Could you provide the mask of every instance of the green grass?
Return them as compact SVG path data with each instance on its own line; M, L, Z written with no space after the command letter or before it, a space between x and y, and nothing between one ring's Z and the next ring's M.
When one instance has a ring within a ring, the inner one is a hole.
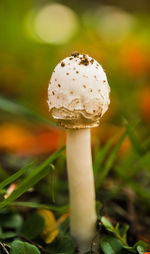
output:
M65 213L69 211L68 198L68 185L66 182L66 175L64 175L66 166L66 157L63 152L66 147L62 147L61 149L50 155L47 159L42 162L33 161L10 176L5 172L4 168L0 167L0 173L4 179L0 184L0 193L1 197L0 204L0 222L3 221L0 231L0 239L4 242L0 246L0 252L2 248L7 253L13 253L19 245L23 251L26 247L34 253L45 253L56 254L54 253L74 254L75 248L75 244L69 233L69 225L68 220L61 224L59 230L59 234L56 241L49 245L45 245L39 246L37 239L32 240L29 233L28 239L21 238L20 232L21 228L21 222L15 222L14 214L22 222L27 215L30 221L30 216L35 213L37 209L45 209L54 213L57 218ZM124 131L116 143L114 144L115 137L113 137L105 143L103 147L98 147L94 152L93 169L96 187L96 192L99 198L99 190L103 193L104 200L108 205L105 205L106 214L113 218L112 214L116 212L111 205L109 206L109 202L115 206L122 215L124 221L128 220L125 216L127 207L121 205L122 201L128 202L127 194L123 191L125 187L131 189L135 196L136 209L144 209L145 217L148 212L150 207L150 191L149 187L150 177L150 137L142 141L137 138L136 131L137 124L133 124L125 123L124 127ZM101 239L99 243L104 254L128 254L133 253L142 254L149 249L145 242L139 241L129 244L128 241L128 234L132 234L128 230L129 226L125 222L123 226L117 222L115 226L106 218L101 216L105 212L102 212L102 203L98 215L100 222L100 231ZM2 98L0 98L0 109L8 113L20 115L28 120L31 118L36 121L46 123L54 126L52 122L39 115L20 105ZM128 137L131 143L131 149L122 157L119 156L120 149L124 141ZM18 184L16 188L5 200L3 197L10 185L15 182ZM38 227L38 220L34 225L33 225L39 240L41 231ZM19 229L7 229L9 220L13 226L17 223ZM112 187L105 187L106 182L110 182ZM32 196L29 190L34 187ZM11 245L6 242L10 239ZM31 244L26 246L27 241ZM101 198L96 201L101 202ZM134 204L132 204L134 210L135 209ZM37 216L32 216L36 219ZM132 227L129 229L132 231Z

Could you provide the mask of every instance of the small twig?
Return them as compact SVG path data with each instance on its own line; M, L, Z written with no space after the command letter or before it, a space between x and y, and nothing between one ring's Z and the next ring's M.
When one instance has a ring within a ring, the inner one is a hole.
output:
M8 250L6 249L3 243L0 243L0 245L5 252L7 254L9 254ZM6 246L7 246L7 245L6 244ZM9 246L8 245L8 247L9 247Z

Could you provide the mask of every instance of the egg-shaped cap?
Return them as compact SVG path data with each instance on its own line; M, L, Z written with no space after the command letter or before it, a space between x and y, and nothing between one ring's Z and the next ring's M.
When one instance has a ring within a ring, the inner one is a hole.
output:
M58 122L58 124L66 128L88 128L98 126L101 118L103 114L107 111L110 100L109 98L110 88L104 71L100 64L97 61L85 54L79 54L78 52L74 52L71 56L66 58L59 63L55 68L51 77L48 89L48 103L51 116L54 119Z

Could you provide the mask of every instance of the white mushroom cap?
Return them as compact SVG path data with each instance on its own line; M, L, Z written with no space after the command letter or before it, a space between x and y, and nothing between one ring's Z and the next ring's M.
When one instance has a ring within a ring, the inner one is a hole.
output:
M52 118L56 120L61 126L68 128L88 128L98 126L101 116L107 111L110 100L109 98L110 88L104 71L100 64L95 60L87 55L74 52L71 57L68 57L61 61L55 68L50 81L48 89L48 103L50 111Z

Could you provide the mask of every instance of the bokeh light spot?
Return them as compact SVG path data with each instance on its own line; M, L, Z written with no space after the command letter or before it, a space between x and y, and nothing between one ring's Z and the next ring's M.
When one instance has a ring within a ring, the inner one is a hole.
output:
M135 17L123 10L119 8L111 6L104 6L97 10L97 14L99 17L99 21L97 25L97 27L98 31L105 41L110 42L116 42L114 43L122 42L132 30L136 22L135 21Z
M74 35L77 31L79 26L78 18L74 11L69 8L69 7L59 4L49 4L40 9L35 18L34 27L35 27L35 31L38 36L43 42L55 44L62 44L68 42Z

